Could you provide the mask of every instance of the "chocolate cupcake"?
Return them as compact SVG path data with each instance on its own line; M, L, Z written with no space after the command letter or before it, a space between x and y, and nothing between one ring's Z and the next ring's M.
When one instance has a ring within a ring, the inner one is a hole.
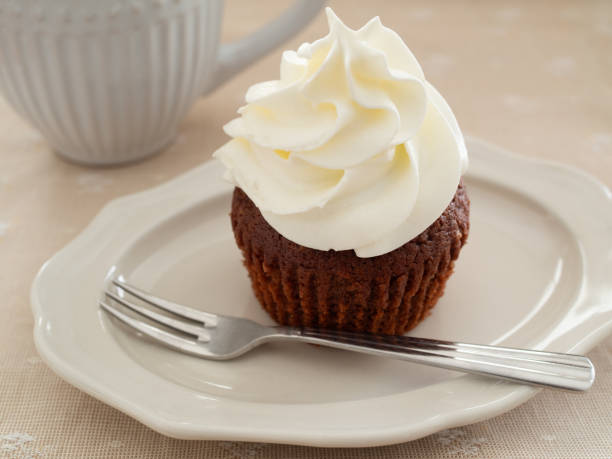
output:
M301 246L282 236L267 223L256 206L242 190L235 188L232 201L231 220L236 242L242 252L255 294L260 303L275 321L283 325L327 328L389 334L402 334L414 327L425 318L443 293L446 281L453 271L453 265L467 239L469 228L469 201L464 187L461 183L451 203L437 220L418 236L395 250L379 256L367 258L357 257L353 250L335 251L322 251Z
M441 95L425 80L420 66L400 37L375 18L357 31L349 29L327 8L330 33L322 39L283 54L280 79L251 86L246 97L247 105L239 110L241 116L224 126L227 133L234 138L214 153L227 167L226 178L235 184L231 213L232 227L252 283L253 291L264 309L280 324L402 335L425 318L440 297L469 230L469 202L461 177L467 166L467 151L455 117Z

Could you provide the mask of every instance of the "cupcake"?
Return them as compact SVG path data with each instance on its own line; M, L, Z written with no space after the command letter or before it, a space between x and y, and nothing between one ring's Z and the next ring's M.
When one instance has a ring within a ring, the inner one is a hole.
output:
M232 227L256 296L263 308L280 324L401 335L421 322L440 298L461 249L467 239L469 227L469 200L461 179L468 162L464 139L451 109L434 87L425 80L421 66L396 32L384 27L377 16L357 31L347 27L327 8L329 34L317 41L283 53L279 79L256 84L247 90L246 105L238 110L240 116L223 127L232 139L214 153L226 168L225 178L235 184L231 210Z

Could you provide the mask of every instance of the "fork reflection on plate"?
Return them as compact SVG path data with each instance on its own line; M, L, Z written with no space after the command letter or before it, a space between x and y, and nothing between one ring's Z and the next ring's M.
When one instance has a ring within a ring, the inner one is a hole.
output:
M579 391L587 390L594 383L595 371L591 362L586 356L485 345L479 345L413 337L380 335L331 330L277 326L264 326L247 319L220 315L198 310L160 298L115 278L105 293L107 300L100 301L100 305L107 313L134 329L160 343L176 350L206 359L227 360L237 357L266 342L282 340L305 342L345 350L398 359L453 370L505 379L528 384ZM134 311L136 315L126 313L124 308Z

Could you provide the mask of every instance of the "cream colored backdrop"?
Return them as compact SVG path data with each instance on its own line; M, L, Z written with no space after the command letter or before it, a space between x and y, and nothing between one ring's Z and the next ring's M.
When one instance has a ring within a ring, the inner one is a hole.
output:
M610 337L590 354L598 370L598 380L587 395L545 391L521 407L492 420L443 432L414 442L389 447L355 450L325 450L300 447L218 442L184 442L163 437L117 411L76 390L55 376L38 358L32 342L32 318L29 307L29 286L38 268L50 256L72 239L109 200L161 183L208 159L212 151L226 139L220 127L232 117L250 83L278 76L279 49L210 96L198 102L181 125L181 135L170 149L150 160L120 169L88 169L63 162L50 153L44 140L16 116L0 98L0 336L0 458L132 457L279 458L329 457L333 458L482 457L612 458L612 341ZM400 33L421 62L427 76L450 102L464 131L523 154L560 161L584 169L612 188L612 1L426 1L338 0L330 3L351 27L361 26L369 17L380 15L384 23ZM231 0L226 10L225 39L238 38L273 16L284 3L280 0ZM322 15L287 46L294 48L303 41L318 38L327 31Z

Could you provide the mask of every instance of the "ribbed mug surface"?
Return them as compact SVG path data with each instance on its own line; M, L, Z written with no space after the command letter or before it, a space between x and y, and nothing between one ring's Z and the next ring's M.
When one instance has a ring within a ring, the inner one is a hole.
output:
M0 90L14 109L43 134L56 152L71 160L88 164L115 164L137 160L158 151L171 141L177 132L178 123L206 86L215 71L223 2L219 0L153 0L145 2L129 1L112 2L88 0L67 0L48 2L29 0L17 2L0 0Z

